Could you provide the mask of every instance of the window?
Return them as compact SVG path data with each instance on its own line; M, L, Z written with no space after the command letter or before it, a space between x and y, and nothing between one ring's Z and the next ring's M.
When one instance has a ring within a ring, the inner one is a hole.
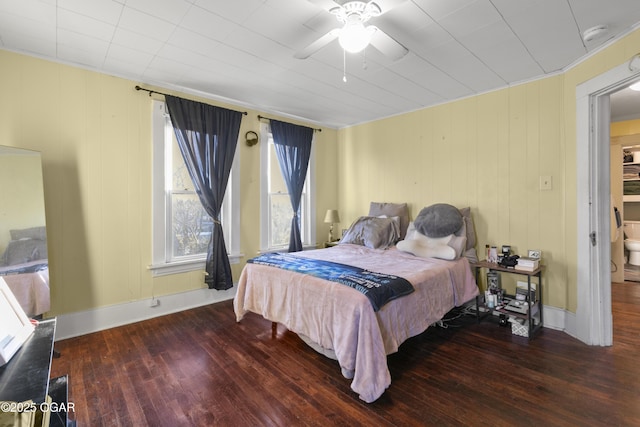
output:
M287 250L289 245L292 215L292 210L288 190L280 169L271 132L267 123L261 123L261 152L261 241L260 246L262 252L281 250ZM312 144L312 151L300 205L301 213L300 222L302 243L304 247L315 247L315 206L314 187L312 178L313 174L314 156L315 149Z
M204 210L196 193L178 146L173 128L164 102L153 100L153 109L153 262L151 268L155 276L203 269L207 253L207 248L214 222ZM239 214L233 215L239 211L239 175L238 156L236 154L222 208L221 220L225 242L232 263L237 262L239 253Z

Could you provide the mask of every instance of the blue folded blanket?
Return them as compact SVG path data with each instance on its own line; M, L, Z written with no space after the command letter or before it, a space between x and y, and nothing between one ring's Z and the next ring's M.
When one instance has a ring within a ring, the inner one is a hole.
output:
M247 262L275 267L300 273L312 275L316 277L335 282L348 286L359 291L369 298L375 312L377 311L386 303L400 297L412 293L414 289L410 282L403 278L397 276L369 271L358 267L322 260L311 259L284 253L268 253L249 260Z
M48 267L48 260L45 259L41 262L37 262L25 263L7 266L0 267L0 276L6 275L21 274L34 273L40 271L46 270Z

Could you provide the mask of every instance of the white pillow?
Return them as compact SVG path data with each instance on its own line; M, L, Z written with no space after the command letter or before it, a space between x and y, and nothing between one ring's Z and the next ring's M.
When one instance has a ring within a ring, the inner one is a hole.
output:
M457 236L453 234L439 238L431 238L424 235L418 231L410 224L408 228L406 239L398 242L396 246L399 250L413 254L413 255L425 258L436 258L448 260L454 260L460 257L465 249L466 243L466 236Z

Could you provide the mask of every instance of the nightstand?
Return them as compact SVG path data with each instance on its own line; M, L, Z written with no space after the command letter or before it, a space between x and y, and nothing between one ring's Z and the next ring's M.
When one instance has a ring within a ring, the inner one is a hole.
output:
M486 314L482 318L489 314L497 314L524 319L526 333L514 333L532 339L536 333L542 329L543 325L542 282L542 265L531 271L514 268L504 267L496 263L492 263L485 261L479 261L469 265L475 269L476 282L478 282L479 274L482 269L486 269L500 274L505 273L526 276L527 280L526 298L527 310L522 313L511 311L504 308L488 308L485 302L481 303L482 296L476 296L476 313L480 322L480 305L485 306ZM537 278L536 291L532 293L532 277ZM515 299L515 296L509 296L509 299ZM531 299L531 295L535 295L535 299Z
M324 247L327 248L335 246L339 244L339 240L335 240L337 241L326 242L324 243Z

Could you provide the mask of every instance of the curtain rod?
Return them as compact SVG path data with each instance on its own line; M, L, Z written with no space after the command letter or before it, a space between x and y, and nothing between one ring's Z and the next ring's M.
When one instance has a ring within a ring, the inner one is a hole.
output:
M149 94L150 97L153 93L161 95L166 96L172 96L174 95L169 95L165 93L156 91L149 89L144 88L137 85L136 84L135 89L138 91L142 90L143 91L147 91ZM248 112L244 111L238 111L241 113L246 116L247 114L248 116ZM234 111L236 110L231 110Z
M270 118L259 115L256 117L260 120L265 120L269 121L273 119L270 119ZM310 128L315 132L322 132L322 129L318 128Z

